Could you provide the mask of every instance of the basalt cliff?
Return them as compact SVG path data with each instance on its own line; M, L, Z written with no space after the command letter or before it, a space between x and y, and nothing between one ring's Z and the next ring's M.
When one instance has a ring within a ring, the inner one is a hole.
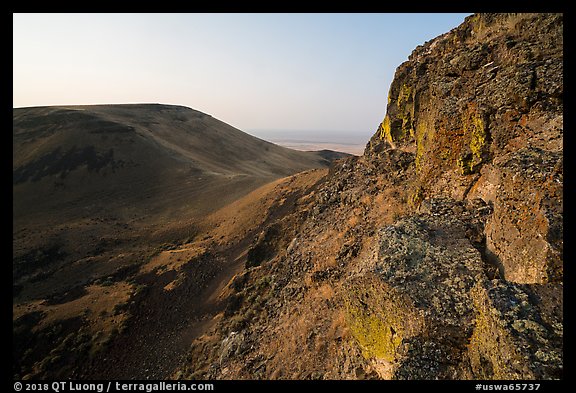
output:
M327 175L302 194L284 198L282 212L269 217L249 247L244 269L234 276L221 294L227 305L213 328L196 339L184 365L172 376L181 378L444 379L562 379L563 361L563 20L562 14L475 14L458 27L414 49L408 60L398 67L390 89L385 117L367 146L364 155L343 160L333 166Z

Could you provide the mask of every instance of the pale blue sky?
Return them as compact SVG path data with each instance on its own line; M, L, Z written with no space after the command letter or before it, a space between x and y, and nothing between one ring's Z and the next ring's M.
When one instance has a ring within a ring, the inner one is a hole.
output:
M263 129L328 130L367 133L374 132L385 114L387 95L396 67L404 61L415 47L459 25L468 14L359 14L299 14L13 14L13 107L77 104L152 102L183 105L202 111L243 130Z

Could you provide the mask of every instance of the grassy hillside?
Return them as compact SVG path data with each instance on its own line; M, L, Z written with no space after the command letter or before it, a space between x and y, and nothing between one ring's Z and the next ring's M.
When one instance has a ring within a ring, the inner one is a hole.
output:
M128 311L129 306L148 285L140 268L164 251L207 237L206 217L266 184L304 170L325 167L341 153L293 151L253 137L206 114L184 107L153 104L21 108L13 110L13 291L15 353L14 375L71 376L76 363L99 352L109 341L118 336L136 311ZM205 268L219 270L219 261L207 260ZM196 286L210 278L203 275L194 282Z

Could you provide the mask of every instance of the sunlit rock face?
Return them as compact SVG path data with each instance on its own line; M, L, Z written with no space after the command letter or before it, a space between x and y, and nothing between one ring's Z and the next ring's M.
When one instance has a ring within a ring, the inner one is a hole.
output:
M192 363L179 374L205 378L422 379L562 379L563 299L563 16L559 14L479 14L468 17L462 25L416 48L406 62L397 67L383 120L362 155L333 165L328 175L296 203L297 210L273 224L253 243L263 256L256 267L248 267L242 274L243 289L238 292L244 299L231 320L241 319L243 325L222 323L215 330L212 359L220 359L219 346L242 338L243 350L219 363L207 361L196 370ZM200 340L193 347L193 355L200 356L210 345Z

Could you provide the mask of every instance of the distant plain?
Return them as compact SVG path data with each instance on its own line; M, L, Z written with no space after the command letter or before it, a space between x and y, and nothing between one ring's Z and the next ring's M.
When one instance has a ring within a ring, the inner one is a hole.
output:
M373 133L373 130L353 132L355 131L326 131L304 130L248 130L247 132L252 135L278 145L284 147L296 150L305 151L332 150L351 154L359 156L363 154L366 145Z

